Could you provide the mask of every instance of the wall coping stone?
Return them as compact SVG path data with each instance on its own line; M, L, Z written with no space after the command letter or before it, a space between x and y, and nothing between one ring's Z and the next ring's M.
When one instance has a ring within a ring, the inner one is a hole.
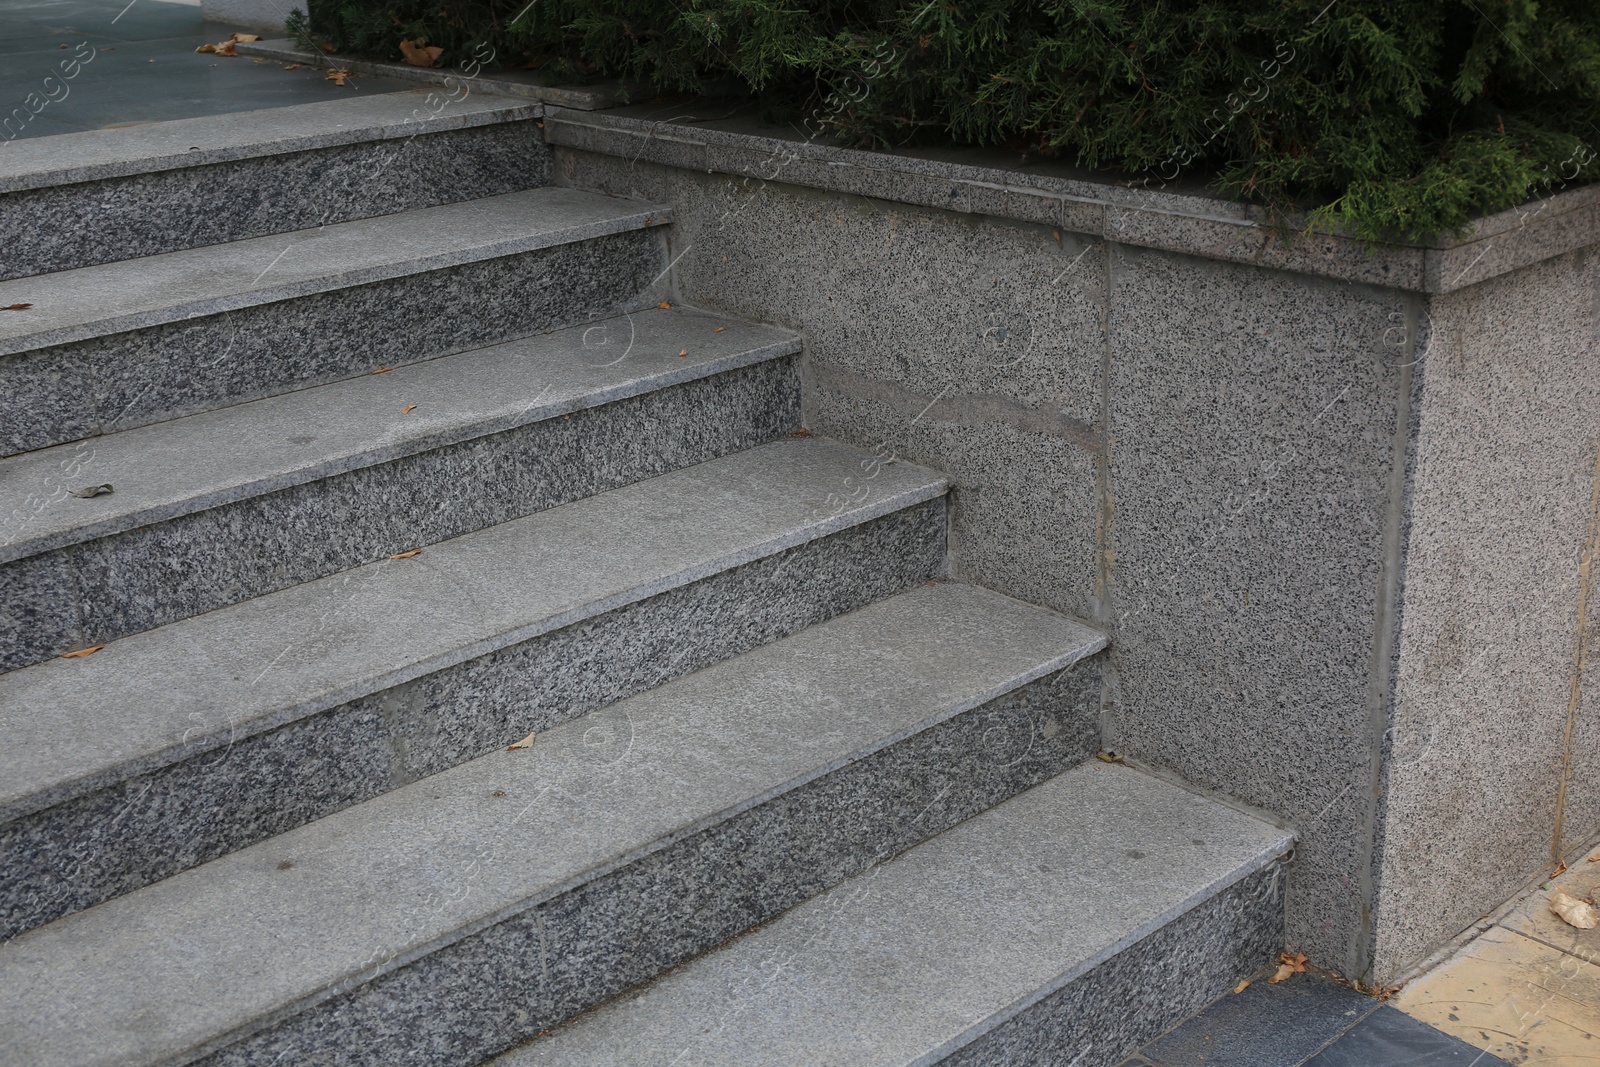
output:
M916 154L858 150L805 140L796 133L767 127L754 134L755 122L723 106L718 116L702 118L685 104L675 113L669 104L588 113L550 105L545 111L545 138L550 144L709 173L717 172L942 209L1049 225L1119 243L1416 292L1444 294L1600 241L1600 184L1561 192L1534 206L1525 205L1479 219L1465 236L1422 243L1367 244L1353 237L1326 233L1300 234L1287 242L1264 208L1224 199L1191 183L1181 192L1156 192L1135 188L1053 162L1020 166L1002 153L977 149L946 149Z

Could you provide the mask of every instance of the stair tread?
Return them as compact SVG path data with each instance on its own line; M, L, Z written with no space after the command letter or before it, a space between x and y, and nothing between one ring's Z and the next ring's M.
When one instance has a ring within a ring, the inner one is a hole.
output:
M69 270L0 283L0 306L30 302L33 307L0 318L0 356L269 303L642 228L670 221L670 208L559 187L546 186L485 198ZM397 309L397 344L417 314Z
M300 1010L904 738L1070 664L1104 647L1104 637L1077 622L977 587L943 584L910 591L671 682L540 734L531 749L493 753L39 929L0 946L0 985L14 992L0 1011L6 1060L39 1064L147 1063L188 1056ZM1231 825L1215 813L1205 825Z
M1286 852L1293 836L1256 819L1127 767L1090 762L1035 787L820 895L756 931L491 1062L493 1067L522 1067L694 1063L698 1065L892 1065L934 1063Z
M115 641L89 657L52 660L0 675L0 733L8 739L0 758L0 819L16 818L153 767L188 758L293 720L933 498L947 489L942 475L906 464L883 466L859 503L829 506L829 495L847 493L846 477L861 478L865 453L835 441L787 440L690 467L439 543L410 559L374 563Z
M77 183L341 145L417 135L490 123L533 119L541 110L535 102L475 91L433 115L427 97L436 90L422 89L143 124L134 128L99 130L20 139L0 155L0 193Z
M642 311L604 323L583 325L185 417L0 459L0 514L28 514L31 500L54 500L12 529L0 549L2 563L494 432L509 429L796 352L800 342L786 331L676 308ZM115 492L83 500L64 495L89 483L115 485Z

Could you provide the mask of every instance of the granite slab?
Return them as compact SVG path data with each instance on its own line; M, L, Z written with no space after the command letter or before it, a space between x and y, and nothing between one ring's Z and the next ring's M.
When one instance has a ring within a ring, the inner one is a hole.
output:
M771 924L494 1062L496 1067L662 1064L929 1064L944 1061L1100 1064L1127 1054L1100 1035L1085 1047L1054 1047L1046 1059L1013 1059L996 1045L980 1058L960 1055L1016 1018L1230 888L1275 864L1292 843L1285 832L1125 767L1090 763L1069 771L816 898Z
M544 904L568 904L539 913L561 935L575 901L601 921L632 912L627 872L667 855L713 884L730 872L709 832L811 789L812 802L775 820L799 834L816 832L824 856L846 822L872 810L862 784L894 791L894 779L871 761L948 724L968 725L964 744L949 751L971 757L1000 723L963 716L1071 666L1104 646L1104 637L1073 621L974 587L940 584L882 602L542 733L527 750L497 752L0 945L0 981L17 992L3 1008L5 1056L39 1064L186 1062L209 1052L217 1063L280 1057L297 1048L296 1062L469 1062L485 1045L429 1036L443 1056L376 1034L351 1018L388 1003L395 1030L421 1024L432 1036L475 1020L461 994L487 977L548 984L551 971L574 972L573 981L603 986L608 954L581 943L500 958L505 973L485 975L450 966L465 950L515 930L518 917ZM1169 907L1268 858L1279 835L1184 795L1157 812L1180 821L1167 836L1205 834L1224 856L1161 895ZM995 745L979 763L991 778L1064 733L1059 717L1023 716L1022 745ZM436 990L434 1019L395 1011L409 981L423 979ZM858 766L879 770L845 796L829 796L827 784ZM1096 815L1127 804L1096 776ZM521 1023L526 1037L539 1025L540 1006L530 1003ZM1171 850L1196 851L1173 840L1152 864L1173 864ZM234 1057L227 1047L276 1023ZM512 1003L527 999L506 983L495 992ZM1080 721L1072 748L1085 754ZM1035 820L1034 836L1058 836ZM774 836L746 824L753 840Z

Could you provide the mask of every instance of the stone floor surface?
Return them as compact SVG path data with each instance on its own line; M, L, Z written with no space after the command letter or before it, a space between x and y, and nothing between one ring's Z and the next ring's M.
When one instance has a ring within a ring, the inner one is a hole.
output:
M198 45L225 41L237 27L205 22L198 4L153 0L9 0L0 6L0 39L6 40L6 60L0 67L0 119L7 119L5 140L77 132L315 102L329 99L414 89L415 84L378 77L350 77L342 87L326 79L323 70L306 67L286 71L285 64L240 56L228 57L195 52Z

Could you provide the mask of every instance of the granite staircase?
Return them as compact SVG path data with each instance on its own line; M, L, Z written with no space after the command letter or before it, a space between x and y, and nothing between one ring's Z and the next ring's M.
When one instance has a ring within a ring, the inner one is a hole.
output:
M18 142L0 160L0 220L11 234L1 287L0 366L0 855L0 1064L692 1064L1113 1063L1269 960L1280 940L1285 832L1132 767L1096 762L1104 637L1079 622L945 577L945 480L802 430L798 336L677 304L669 282L671 208L552 186L533 104L475 96L447 117L415 117L419 93Z

